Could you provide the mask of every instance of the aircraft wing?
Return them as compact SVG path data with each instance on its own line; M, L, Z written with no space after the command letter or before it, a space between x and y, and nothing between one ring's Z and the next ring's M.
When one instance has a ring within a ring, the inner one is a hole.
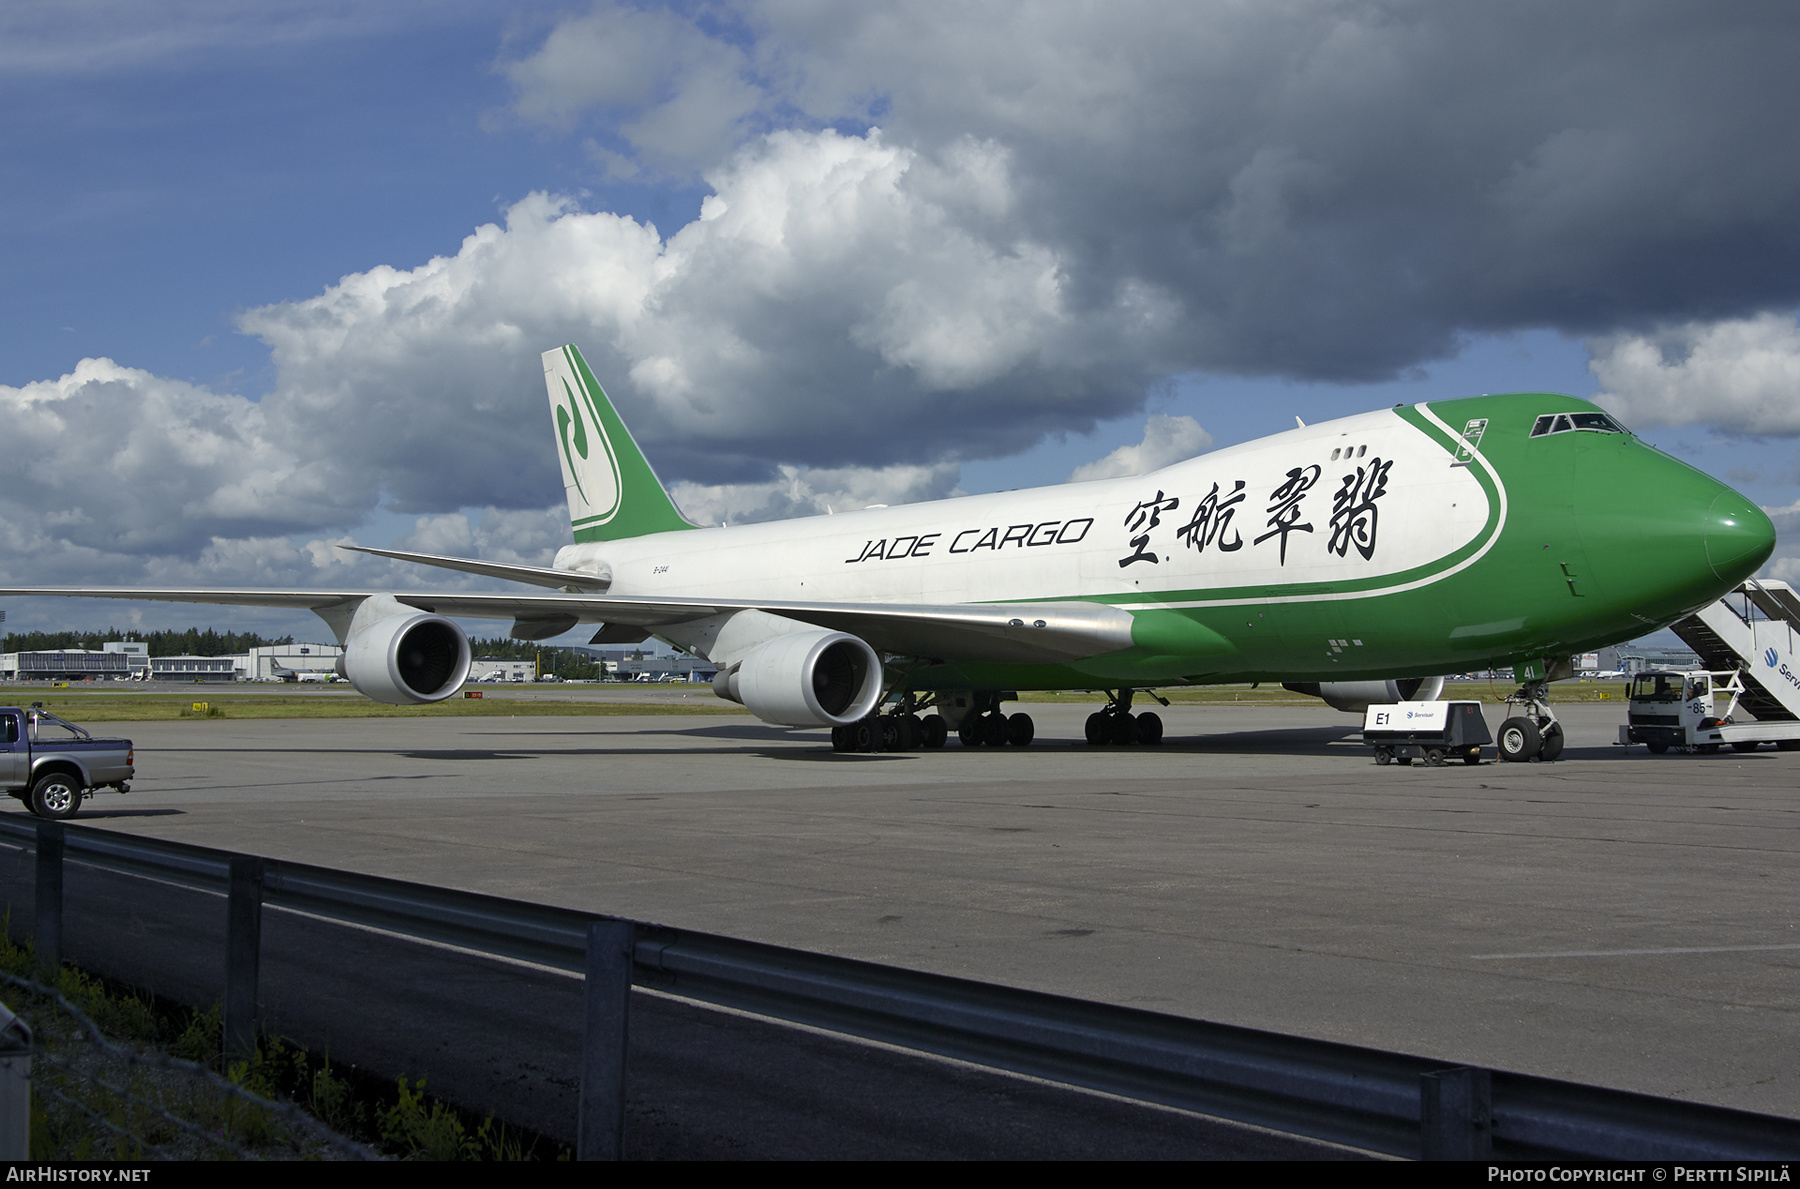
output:
M682 599L638 599L595 594L544 593L540 595L478 593L391 593L398 602L434 614L465 618L516 619L520 626L554 635L582 623L621 624L648 629L744 609L755 609L858 636L883 652L948 661L1015 663L1051 663L1078 660L1131 647L1132 615L1116 607L1086 602L1038 602L945 605ZM87 597L273 607L346 612L364 599L391 592L248 589L0 587L0 596Z

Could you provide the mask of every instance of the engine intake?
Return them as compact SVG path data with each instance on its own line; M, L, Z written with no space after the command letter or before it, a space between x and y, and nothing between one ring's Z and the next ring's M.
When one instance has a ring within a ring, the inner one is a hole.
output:
M1320 698L1337 710L1362 714L1371 705L1382 705L1405 701L1436 701L1442 693L1444 679L1440 677L1421 677L1375 681L1306 683L1284 683L1286 689Z
M882 691L882 661L865 641L847 633L818 630L780 636L756 647L736 664L720 671L713 683L717 696L742 704L764 722L792 726L834 726L851 724L867 716L879 702Z
M343 673L361 693L375 700L392 704L432 703L451 697L463 684L470 668L471 656L467 638L457 623L437 615L418 611L385 617L348 638L342 659Z

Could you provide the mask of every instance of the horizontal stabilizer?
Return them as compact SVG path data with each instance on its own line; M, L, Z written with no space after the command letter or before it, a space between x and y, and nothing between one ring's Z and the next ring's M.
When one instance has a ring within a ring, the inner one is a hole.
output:
M500 578L577 593L586 591L603 592L610 584L610 576L539 567L517 565L446 556L340 544L338 548L469 573Z

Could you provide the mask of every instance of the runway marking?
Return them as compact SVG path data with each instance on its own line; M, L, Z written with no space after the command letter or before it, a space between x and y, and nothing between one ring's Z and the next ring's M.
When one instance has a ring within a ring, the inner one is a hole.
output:
M1472 960L1587 958L1601 957L1763 952L1800 950L1800 943L1787 944L1719 947L1696 947L1593 951L1578 951L1473 955Z

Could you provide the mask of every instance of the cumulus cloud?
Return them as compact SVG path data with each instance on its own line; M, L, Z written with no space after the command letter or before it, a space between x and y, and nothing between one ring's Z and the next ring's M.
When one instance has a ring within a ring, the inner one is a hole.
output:
M634 152L647 155L654 164L684 172L716 164L742 139L749 119L763 103L764 93L748 78L750 64L742 48L707 36L694 23L672 12L601 2L588 13L560 21L531 55L500 66L517 89L516 113L527 119L566 124L586 110L625 114L611 132ZM600 153L622 163L626 159L601 145Z
M1596 399L1631 422L1646 425L1707 425L1729 433L1783 435L1800 434L1800 328L1791 315L1769 313L1748 319L1682 324L1650 334L1621 334L1590 341L1591 368L1605 391Z
M1143 440L1138 444L1119 447L1101 459L1076 468L1069 478L1071 483L1144 474L1203 453L1213 446L1213 438L1193 417L1156 414L1147 419Z
M408 271L382 267L351 276L314 298L247 311L239 325L270 344L279 380L263 406L284 435L334 425L333 466L348 487L378 485L400 510L423 512L473 503L541 505L555 498L555 469L526 465L544 455L545 419L539 352L563 342L577 343L664 477L707 484L768 482L775 462L797 467L933 465L1021 450L1051 430L1082 429L1139 401L1145 374L1121 355L1158 334L1173 313L1164 297L1144 287L1123 289L1107 307L1072 315L1059 256L1045 245L982 231L981 218L1010 202L1005 151L971 141L933 162L890 145L877 130L859 138L828 132L776 132L748 146L708 176L713 188L698 218L664 241L653 228L538 193L510 207L505 224L480 227L457 252Z
M1418 4L1376 0L1128 1L1105 5L914 0L826 6L762 0L685 15L628 12L607 0L518 51L507 65L522 118L622 122L626 153L680 155L687 125L677 119L665 138L643 123L693 93L732 92L720 115L747 137L769 120L791 125L881 123L890 143L931 161L965 139L1004 147L1012 192L1005 237L1039 245L1056 260L1062 308L1078 316L1112 306L1135 285L1173 311L1165 336L1118 351L1168 370L1232 371L1326 380L1372 380L1456 350L1460 333L1550 326L1585 335L1628 323L1736 317L1800 300L1800 124L1769 117L1792 106L1791 62L1800 50L1800 23L1783 3L1735 5L1728 14L1683 0L1622 0L1573 6L1541 0L1498 7L1476 0ZM656 84L598 81L578 64L653 41L679 46Z
M0 558L45 555L194 553L214 536L266 535L340 520L362 507L338 487L303 439L278 445L271 437L263 409L246 399L163 378L103 359L84 359L66 376L16 387L0 386L0 415L7 427L9 481L0 487L0 531L8 539Z

